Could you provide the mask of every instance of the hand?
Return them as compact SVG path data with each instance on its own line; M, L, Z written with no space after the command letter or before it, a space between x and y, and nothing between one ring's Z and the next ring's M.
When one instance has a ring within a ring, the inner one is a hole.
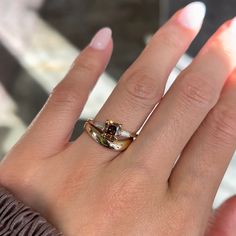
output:
M83 235L151 235L176 235L197 236L206 234L207 224L211 215L212 205L216 192L235 149L236 143L236 75L234 71L236 63L236 20L227 21L209 40L189 67L181 73L167 94L162 98L167 78L180 57L188 47L200 29L205 10L201 4L194 3L176 13L153 37L141 55L124 74L113 92L95 119L102 122L109 118L124 125L123 129L135 132L139 129L155 106L159 103L146 123L137 139L123 152L119 153L105 148L93 141L85 131L73 144L69 142L70 135L89 94L100 74L104 71L112 52L111 30L105 28L99 32L89 45L85 48L64 80L55 88L44 107L25 134L4 159L0 166L0 184L12 191L16 196L42 214L67 236ZM229 217L228 210L223 214L226 228L216 222L209 232L211 236L221 235L230 236L235 234L235 226L228 227L230 221L235 220L235 212ZM235 200L231 203L235 208Z

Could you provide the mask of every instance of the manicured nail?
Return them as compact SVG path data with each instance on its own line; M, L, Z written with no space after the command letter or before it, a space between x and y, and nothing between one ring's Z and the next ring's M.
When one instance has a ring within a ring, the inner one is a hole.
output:
M230 29L233 34L236 34L236 17L234 17L231 22L230 25Z
M105 27L105 28L100 29L95 35L91 41L89 46L93 48L98 50L102 50L106 49L106 48L108 45L112 35L112 31L109 27Z
M204 3L202 2L200 2L196 1L198 2L193 2L189 4L184 8L183 8L178 17L179 22L184 26L190 29L195 30L199 30L202 25L206 12L206 7Z

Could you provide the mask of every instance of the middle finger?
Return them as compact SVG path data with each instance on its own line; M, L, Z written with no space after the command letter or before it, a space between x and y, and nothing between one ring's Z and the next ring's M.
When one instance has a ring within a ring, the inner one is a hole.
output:
M190 66L186 70L181 73L169 91L163 99L143 129L136 141L128 150L133 153L135 160L142 163L146 166L152 168L157 174L159 179L167 180L177 158L193 134L197 129L210 110L214 107L218 100L221 91L226 80L232 72L236 65L236 47L235 43L236 29L236 23L235 19L225 23L211 38L203 48Z

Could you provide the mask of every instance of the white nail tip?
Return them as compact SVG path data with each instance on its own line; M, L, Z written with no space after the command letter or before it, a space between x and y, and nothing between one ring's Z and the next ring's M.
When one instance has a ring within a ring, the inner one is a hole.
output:
M198 2L193 2L188 5L183 9L182 8L182 12L180 12L179 19L180 23L186 27L194 30L198 30L201 26L206 13L206 7L204 3L202 2L200 2L196 1Z

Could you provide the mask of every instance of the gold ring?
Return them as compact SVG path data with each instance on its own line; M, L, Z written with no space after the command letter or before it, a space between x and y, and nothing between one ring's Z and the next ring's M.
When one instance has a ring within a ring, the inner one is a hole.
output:
M96 121L90 119L85 122L84 128L87 132L91 138L101 145L107 148L112 149L116 151L123 151L128 148L129 145L136 139L137 135L133 133L131 133L127 131L122 130L122 125L118 123L116 123L111 120L107 120L105 123Z

